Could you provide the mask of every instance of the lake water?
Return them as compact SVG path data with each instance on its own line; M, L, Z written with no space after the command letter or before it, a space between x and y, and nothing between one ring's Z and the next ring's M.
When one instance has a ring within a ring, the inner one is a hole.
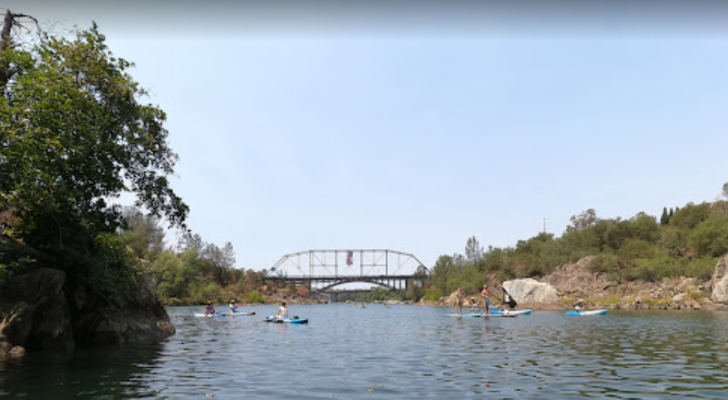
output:
M309 325L269 324L261 319L275 312L276 306L245 307L257 316L226 318L194 318L193 312L201 312L202 308L175 307L168 310L178 333L157 347L80 350L71 355L30 354L21 359L0 361L0 397L35 399L207 399L357 399L430 398L434 399L615 398L666 399L691 398L728 398L728 312L646 312L610 311L607 316L569 317L560 312L541 312L510 318L447 318L452 309L399 305L388 308L373 303L362 309L346 304L290 306L291 314L310 317Z

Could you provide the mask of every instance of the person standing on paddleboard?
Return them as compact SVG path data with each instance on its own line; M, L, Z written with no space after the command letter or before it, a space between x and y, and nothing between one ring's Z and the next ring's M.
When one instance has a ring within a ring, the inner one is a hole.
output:
M462 293L460 288L458 288L456 292L455 307L456 305L456 314L462 314L463 297Z
M481 295L483 299L483 309L486 315L487 314L489 313L490 298L489 300L489 290L487 285L483 285L483 287L481 291Z
M229 305L230 310L231 314L235 312L237 308L237 307L235 303L234 299L231 299Z

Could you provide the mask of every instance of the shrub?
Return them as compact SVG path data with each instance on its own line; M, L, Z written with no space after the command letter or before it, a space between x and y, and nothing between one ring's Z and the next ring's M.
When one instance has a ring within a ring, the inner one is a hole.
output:
M247 294L247 302L250 303L264 303L266 302L266 298L256 290L254 290Z
M426 289L423 299L426 301L437 301L444 296L442 292L439 288L432 286L431 286Z

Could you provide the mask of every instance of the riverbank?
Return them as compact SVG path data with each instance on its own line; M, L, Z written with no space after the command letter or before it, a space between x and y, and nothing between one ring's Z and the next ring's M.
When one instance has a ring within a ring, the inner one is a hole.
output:
M725 294L728 283L728 255L718 261L710 279L699 280L695 278L664 278L656 282L636 281L617 282L604 273L593 273L588 266L592 257L586 257L575 263L571 263L560 266L552 273L539 279L517 279L500 282L492 275L483 280L491 289L491 302L498 303L504 287L518 303L518 308L549 311L570 309L579 302L590 308L622 309L627 310L728 310L728 304ZM428 305L453 307L455 302L455 292L437 301L424 303ZM467 301L473 295L477 301L481 301L480 293L462 293Z

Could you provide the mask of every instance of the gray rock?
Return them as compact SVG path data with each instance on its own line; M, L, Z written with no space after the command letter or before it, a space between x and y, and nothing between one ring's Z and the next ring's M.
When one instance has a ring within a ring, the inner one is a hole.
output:
M14 344L24 345L33 325L33 308L26 303L22 301L12 308L6 317L0 324L0 341Z
M15 277L5 284L0 294L0 354L6 355L15 345L28 349L40 349L58 351L66 351L74 349L76 345L95 344L108 344L121 345L158 343L176 332L166 312L144 279L138 279L132 298L122 307L111 305L98 296L88 296L86 305L81 309L72 306L67 299L64 288L66 277L65 272L49 268L42 268Z
M711 281L712 289L711 300L717 303L728 303L728 255L719 260L716 266Z
M559 302L559 297L557 291L552 285L529 278L525 279L519 279L503 282L503 286L517 302L540 304L550 304Z

